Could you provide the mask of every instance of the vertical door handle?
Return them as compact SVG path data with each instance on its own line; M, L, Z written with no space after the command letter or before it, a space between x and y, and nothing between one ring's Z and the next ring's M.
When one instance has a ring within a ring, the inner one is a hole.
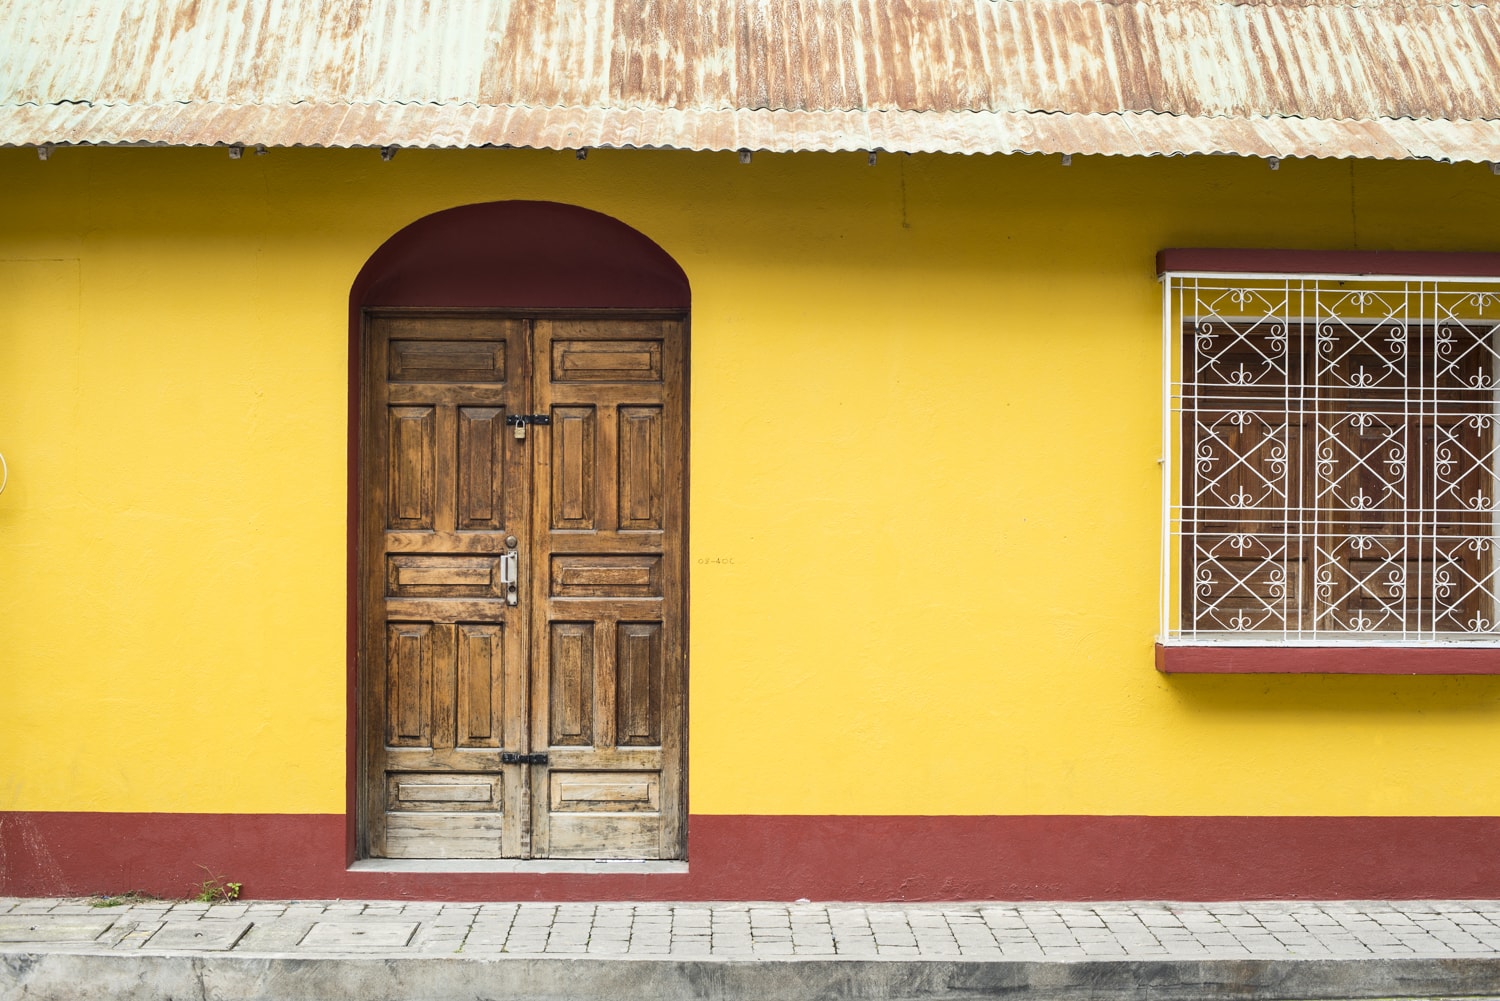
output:
M518 605L518 553L512 550L502 554L500 558L500 580L505 589L505 600L508 605L513 606Z

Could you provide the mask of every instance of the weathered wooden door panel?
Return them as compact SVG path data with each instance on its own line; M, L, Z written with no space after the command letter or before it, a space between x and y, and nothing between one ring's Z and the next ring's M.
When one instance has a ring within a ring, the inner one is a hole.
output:
M685 426L683 332L678 321L547 319L536 323L536 405L552 419L550 449L539 453L534 506L538 546L548 557L530 592L543 617L533 661L532 741L548 749L549 765L531 775L535 851L553 857L672 858L681 855L682 645Z
M523 546L529 523L525 451L510 447L504 418L525 406L529 369L527 325L518 319L415 316L372 316L367 322L364 393L364 530L365 812L367 851L380 857L515 857L523 852L526 789L521 766L501 763L501 752L524 739L527 625L520 610L506 605L500 565L510 537Z
M364 457L363 576L364 849L370 855L393 857L520 857L669 858L682 856L685 454L685 343L680 321L610 317L565 320L414 314L373 315L367 322L362 447ZM508 551L518 556L519 605L508 605L501 567ZM517 438L505 418L531 412L550 418Z

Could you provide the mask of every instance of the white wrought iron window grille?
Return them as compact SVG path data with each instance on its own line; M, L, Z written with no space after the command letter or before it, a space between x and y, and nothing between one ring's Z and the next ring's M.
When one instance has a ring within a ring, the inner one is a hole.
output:
M1500 641L1500 569L1495 550L1500 528L1496 419L1500 398L1500 279L1170 273L1164 274L1164 496L1162 637L1170 642L1428 644L1493 645Z

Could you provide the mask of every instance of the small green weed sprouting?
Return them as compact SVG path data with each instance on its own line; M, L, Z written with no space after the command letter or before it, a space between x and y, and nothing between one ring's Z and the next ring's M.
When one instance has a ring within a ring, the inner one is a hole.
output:
M200 864L198 867L203 870L207 878L196 885L196 891L191 899L197 902L208 903L228 903L238 899L243 886L241 882L228 881L222 876L216 875L206 866Z

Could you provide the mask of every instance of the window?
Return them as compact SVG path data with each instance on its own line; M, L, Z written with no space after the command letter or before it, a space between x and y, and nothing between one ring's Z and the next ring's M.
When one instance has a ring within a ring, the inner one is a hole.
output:
M1500 643L1500 582L1495 547L1500 521L1496 421L1500 390L1500 279L1253 271L1167 270L1165 274L1166 415L1162 641L1169 646L1488 646Z

